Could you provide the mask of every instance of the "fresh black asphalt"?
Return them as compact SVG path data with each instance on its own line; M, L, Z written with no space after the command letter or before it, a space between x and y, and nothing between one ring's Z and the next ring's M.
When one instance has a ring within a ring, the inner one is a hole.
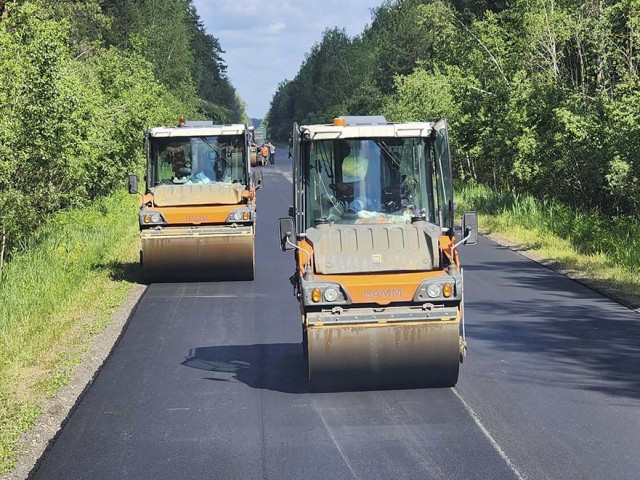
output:
M148 287L108 360L34 470L31 479L495 479L580 479L639 478L640 460L636 450L640 439L640 319L638 314L616 304L586 288L485 239L474 247L464 247L468 356L455 389L430 389L360 392L306 393L299 310L287 278L293 273L293 254L279 252L276 230L276 217L284 216L291 201L290 163L281 149L275 167L264 167L264 189L258 192L257 269L255 282L153 284Z

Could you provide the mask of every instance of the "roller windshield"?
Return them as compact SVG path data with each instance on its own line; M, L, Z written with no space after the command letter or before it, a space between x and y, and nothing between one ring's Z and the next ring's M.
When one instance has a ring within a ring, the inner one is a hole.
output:
M417 217L423 217L426 221L436 224L442 224L442 212L438 210L438 201L447 197L436 192L451 182L449 177L438 185L441 172L437 165L448 160L437 153L433 141L427 137L410 138L336 139L307 142L303 147L303 172L305 183L305 218L306 228L311 227L320 220L343 224L392 223L406 223ZM437 155L440 161L435 161Z
M149 188L161 185L178 185L209 184L218 182L247 184L246 173L246 168L243 163L244 153L244 135L227 135L223 136L193 137L171 137L151 138L149 147L151 158L149 177Z

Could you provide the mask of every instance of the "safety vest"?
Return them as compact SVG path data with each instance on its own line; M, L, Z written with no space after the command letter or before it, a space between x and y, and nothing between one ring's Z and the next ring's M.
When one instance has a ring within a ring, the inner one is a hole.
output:
M267 157L269 154L269 148L265 145L264 145L261 150L261 154L263 157Z

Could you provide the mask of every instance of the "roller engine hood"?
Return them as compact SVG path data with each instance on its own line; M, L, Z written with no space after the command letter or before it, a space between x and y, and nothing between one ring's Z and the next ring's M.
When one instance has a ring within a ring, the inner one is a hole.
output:
M411 224L392 223L388 224L370 224L356 225L324 224L307 230L306 237L313 247L315 273L330 275L371 273L428 271L441 268L441 257L439 249L440 226L425 222L416 222Z

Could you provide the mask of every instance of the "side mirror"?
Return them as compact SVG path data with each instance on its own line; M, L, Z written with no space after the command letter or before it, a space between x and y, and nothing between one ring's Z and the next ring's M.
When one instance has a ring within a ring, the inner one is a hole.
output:
M289 217L278 218L278 227L279 239L280 247L282 251L288 251L293 250L296 248L289 243L292 243L295 236L295 227L293 218Z
M253 171L252 174L252 183L255 187L256 191L262 188L263 184L263 172L261 171Z
M138 193L138 179L136 175L130 174L128 177L128 190L130 194L134 194Z
M462 228L463 238L468 238L463 243L469 245L474 245L477 243L478 235L478 221L477 212L465 212L463 215Z

